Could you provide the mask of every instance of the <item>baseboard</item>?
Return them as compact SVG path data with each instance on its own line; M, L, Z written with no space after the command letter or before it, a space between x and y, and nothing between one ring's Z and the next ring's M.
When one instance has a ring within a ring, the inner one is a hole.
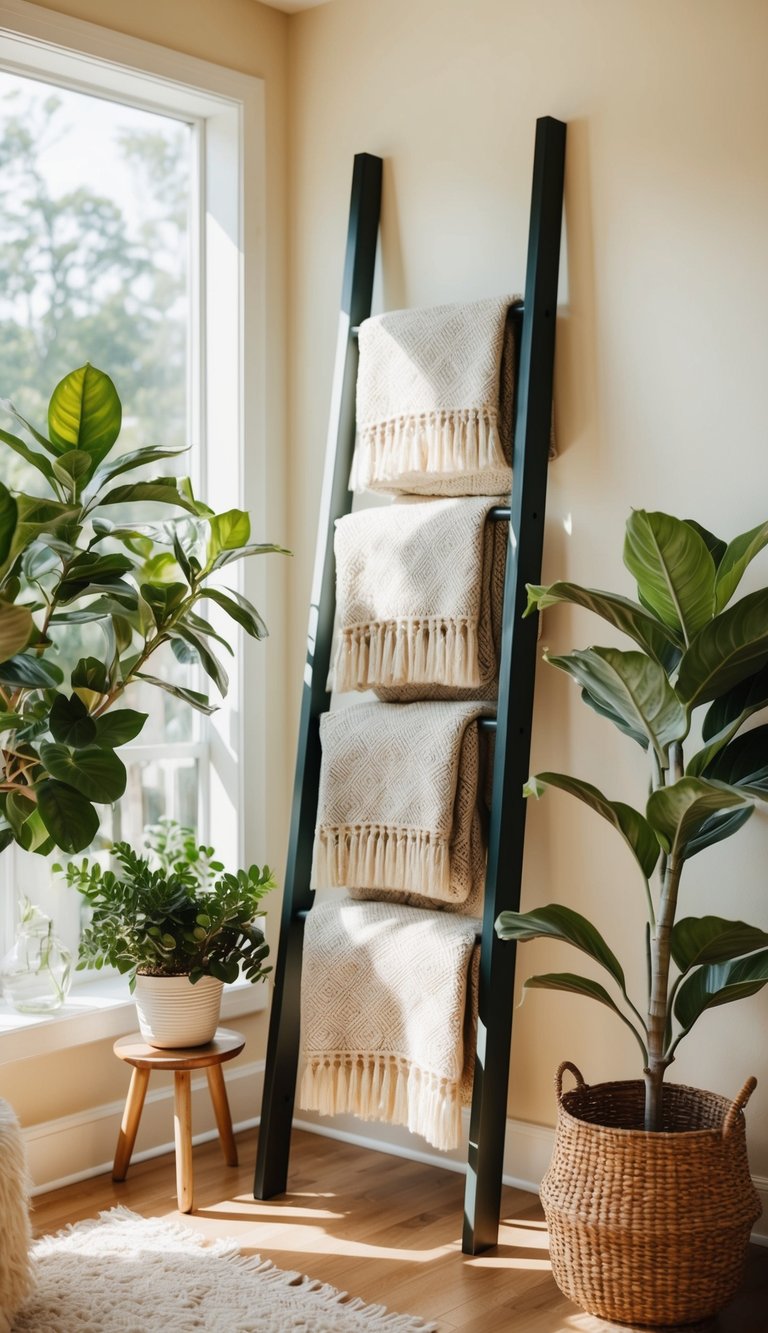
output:
M35 1195L111 1171L124 1103L120 1101L100 1105L81 1112L25 1128L23 1132ZM147 1092L132 1160L138 1162L173 1150L173 1083L151 1082ZM224 1071L234 1128L239 1131L258 1125L263 1086L264 1060L235 1064ZM205 1074L191 1080L192 1102L193 1144L203 1143L218 1136Z
M24 1129L35 1195L110 1171L124 1103L114 1102ZM439 1153L424 1140L399 1126L365 1123L350 1115L325 1118L303 1110L294 1121L294 1127L369 1149L465 1173L469 1114L464 1114L464 1143L452 1153ZM508 1185L536 1192L551 1156L555 1131L545 1126L507 1119L503 1180ZM169 1083L148 1089L133 1161L142 1161L173 1150L173 1086ZM263 1085L264 1060L234 1065L225 1073L235 1131L241 1131L258 1125ZM205 1076L192 1080L194 1143L199 1144L217 1137ZM751 1237L754 1243L768 1246L768 1177L752 1177L764 1210Z

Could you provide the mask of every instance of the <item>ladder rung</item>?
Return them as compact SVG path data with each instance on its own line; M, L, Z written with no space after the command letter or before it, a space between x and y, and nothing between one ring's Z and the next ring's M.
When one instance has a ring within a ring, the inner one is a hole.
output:
M492 732L495 733L497 729L497 717L482 717L478 719L478 729L482 731Z
M489 510L487 517L488 521L495 522L502 522L509 521L511 517L511 508L508 506L495 506Z

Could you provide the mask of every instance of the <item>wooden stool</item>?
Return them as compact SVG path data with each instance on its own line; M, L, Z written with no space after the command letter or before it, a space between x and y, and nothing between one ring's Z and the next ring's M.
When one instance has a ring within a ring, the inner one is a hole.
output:
M117 1182L125 1179L131 1159L150 1075L152 1069L173 1070L175 1074L174 1099L174 1120L178 1208L182 1212L191 1212L193 1204L192 1141L191 1132L191 1070L205 1068L219 1135L227 1165L238 1166L237 1151L233 1135L231 1117L221 1065L238 1055L245 1045L245 1037L233 1030L218 1028L212 1041L203 1046L184 1049L162 1049L146 1044L138 1031L114 1042L114 1053L132 1067L132 1075L116 1149L112 1177Z

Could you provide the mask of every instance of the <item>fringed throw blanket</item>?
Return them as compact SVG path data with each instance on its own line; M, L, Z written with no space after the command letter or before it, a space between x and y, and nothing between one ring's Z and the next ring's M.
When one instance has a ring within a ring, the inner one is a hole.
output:
M304 1070L299 1093L299 1105L327 1115L344 1113L405 1125L441 1150L456 1148L460 1140L462 1106L470 1100L474 1060L477 1001L478 920L390 904L341 900L315 905L306 920L302 977L302 1031Z
M481 781L477 719L489 710L481 703L417 702L403 705L382 703L362 704L325 714L321 719L322 760L312 878L314 886L405 891L456 905L465 903L484 874L485 834L478 802L486 784Z
M351 479L351 489L434 495L506 495L510 492L515 358L514 332L509 310L517 296L426 309L391 312L362 322L359 332L359 368L357 386L357 441Z
M368 509L343 517L337 524L335 542L339 625L332 684L339 691L387 688L390 700L404 687L431 686L472 689L474 699L495 693L507 536L506 525L487 521L487 513L499 500L484 498L400 500L388 507Z

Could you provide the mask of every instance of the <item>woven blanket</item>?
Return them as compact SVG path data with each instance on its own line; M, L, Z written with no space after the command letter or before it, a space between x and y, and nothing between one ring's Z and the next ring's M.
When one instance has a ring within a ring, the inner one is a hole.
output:
M302 1033L304 1070L299 1092L299 1106L325 1114L352 1113L363 1118L405 1125L440 1149L454 1149L460 1141L462 1106L470 1100L474 1065L479 947L475 944L480 921L392 904L338 900L315 905L306 920L302 977Z
M434 495L508 495L511 488L511 458L515 365L514 326L508 311L516 296L425 309L392 312L364 320L359 329L359 367L357 385L357 438L350 489Z
M506 525L486 521L488 512L498 500L485 498L400 500L387 507L367 509L341 518L336 529L337 609L339 620L332 684L339 691L386 688L392 700L402 687L422 686L423 695L431 695L431 687L463 688L482 698L495 693L507 539Z
M312 886L404 891L455 905L464 903L484 876L485 833L479 805L486 786L480 772L477 718L489 711L482 703L417 702L403 705L383 703L360 704L323 715L320 725L322 758L312 876Z

